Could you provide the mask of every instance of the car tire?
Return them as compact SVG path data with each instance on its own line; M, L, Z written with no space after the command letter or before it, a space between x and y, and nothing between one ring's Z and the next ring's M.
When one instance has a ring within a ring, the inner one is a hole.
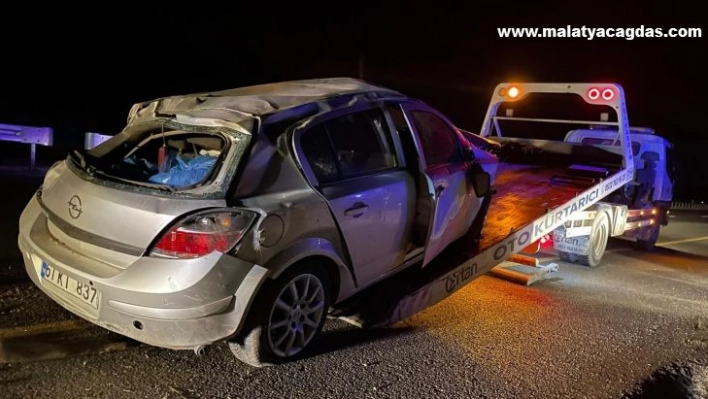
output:
M309 353L322 329L326 318L331 296L330 283L326 271L315 265L308 264L286 272L277 279L268 283L259 293L255 305L249 313L244 330L234 339L227 343L237 359L254 367L262 367L285 363L301 358Z

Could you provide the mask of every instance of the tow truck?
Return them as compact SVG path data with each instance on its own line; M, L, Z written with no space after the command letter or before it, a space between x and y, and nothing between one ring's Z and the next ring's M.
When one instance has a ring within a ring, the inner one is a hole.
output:
M586 211L577 213L561 227L555 230L553 236L553 244L560 258L565 261L576 262L589 266L598 266L601 256L597 256L589 249L603 244L601 234L592 235L592 227L601 208L606 212L611 228L610 236L635 242L643 250L652 250L657 242L661 226L668 226L670 209L673 198L673 183L675 172L673 161L673 144L666 139L656 134L654 129L643 127L630 127L630 135L632 152L635 158L635 179L597 205L592 207ZM596 125L586 129L571 130L565 137L566 142L594 145L618 151L616 130L609 126Z
M559 268L555 263L541 265L531 254L538 252L542 241L551 238L562 259L574 261L590 266L598 266L610 237L620 236L655 242L656 225L668 223L668 208L646 196L638 200L637 192L624 187L636 187L648 181L640 174L646 165L636 169L632 132L628 120L624 91L621 85L614 83L501 83L494 90L479 135L482 141L498 143L487 147L500 158L488 211L479 242L461 242L442 254L422 270L414 268L365 290L338 307L330 315L363 328L386 326L408 317L443 300L467 284L487 273L528 284ZM514 117L509 107L530 96L558 94L579 96L586 104L614 111L615 121L610 121L606 112L601 113L600 121ZM501 133L500 121L517 121L556 123L608 127L604 129L582 129L569 131L564 140L544 140L533 138L507 137ZM611 142L586 140L599 135ZM617 200L628 192L635 193L626 201ZM505 108L506 116L498 115Z

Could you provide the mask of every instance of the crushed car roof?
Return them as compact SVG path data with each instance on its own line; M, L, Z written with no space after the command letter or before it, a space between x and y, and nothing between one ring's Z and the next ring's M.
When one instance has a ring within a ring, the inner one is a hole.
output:
M133 124L165 115L179 115L192 117L221 119L237 123L244 120L312 103L323 102L333 97L349 94L375 94L386 97L406 97L399 92L361 80L350 78L326 78L280 82L256 85L226 90L171 96L135 104L130 112L128 123Z

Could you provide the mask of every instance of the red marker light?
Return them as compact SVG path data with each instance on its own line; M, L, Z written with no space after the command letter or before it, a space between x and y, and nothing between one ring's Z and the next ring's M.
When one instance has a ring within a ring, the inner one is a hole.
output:
M608 88L603 90L602 95L603 99L608 101L612 99L614 96L614 91Z
M595 88L591 88L588 92L588 98L592 100L596 100L600 97L600 93L599 89Z

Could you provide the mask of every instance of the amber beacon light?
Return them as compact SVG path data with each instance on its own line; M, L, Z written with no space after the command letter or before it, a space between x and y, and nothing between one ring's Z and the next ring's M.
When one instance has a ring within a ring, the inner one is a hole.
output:
M503 97L513 98L517 98L519 96L520 92L519 88L515 86L511 86L507 88L501 88L499 92L499 95Z

